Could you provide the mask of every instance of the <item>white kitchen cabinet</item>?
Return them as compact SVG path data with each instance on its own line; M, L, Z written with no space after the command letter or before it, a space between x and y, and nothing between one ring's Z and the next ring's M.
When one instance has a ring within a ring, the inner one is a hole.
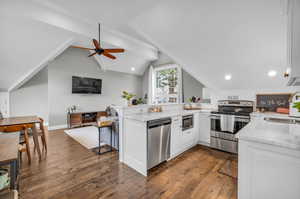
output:
M288 84L289 86L293 86L300 85L300 1L298 0L291 0L289 1L288 24L288 36L289 34L288 43L288 66L289 64L291 70L289 79Z
M183 138L182 131L182 117L178 116L172 118L171 131L171 153L171 158L173 158L180 154L181 153L183 149L182 142Z
M300 199L300 155L299 150L294 150L282 147L250 141L239 140L239 147L238 184L238 199L245 199Z
M194 117L194 126L193 128L182 131L182 118L181 116L175 117L172 118L172 122L171 141L171 159L182 153L197 144L199 133L199 114L195 112Z
M210 113L199 113L199 128L198 126L199 132L199 144L209 146L210 144L210 132L211 126L210 117Z

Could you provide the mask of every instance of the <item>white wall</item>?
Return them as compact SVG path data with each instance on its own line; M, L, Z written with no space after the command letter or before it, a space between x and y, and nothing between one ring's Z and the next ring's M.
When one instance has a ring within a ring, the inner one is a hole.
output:
M84 111L102 111L109 105L113 104L118 105L123 105L124 101L121 97L121 92L125 90L137 94L138 98L142 96L142 77L118 72L108 71L105 72L100 70L99 66L94 59L87 57L89 52L78 49L69 48L61 55L51 63L49 64L48 68L49 110L49 126L66 125L67 121L66 111L69 106L75 105L79 106L79 110ZM72 94L72 76L79 76L95 78L102 78L102 95L92 95Z
M293 93L299 91L300 91L300 87L282 87L284 88L272 89L266 89L262 88L254 89L230 89L219 90L209 89L209 95L212 104L216 105L218 100L221 100L228 99L228 97L238 97L239 100L249 100L256 101L256 94L271 93Z
M3 117L8 117L10 113L9 112L9 93L7 92L0 92L0 111L3 115Z
M184 103L188 103L189 101L188 99L192 97L193 96L200 97L201 99L203 98L202 93L202 92L204 85L198 81L198 80L193 77L187 72L183 69L182 72L183 90L183 97Z
M44 119L45 123L48 123L48 71L47 67L38 73L21 87L14 91L10 92L10 116L21 116L36 115Z
M193 96L198 96L202 98L202 92L204 85L195 78L189 73L182 69L183 92L183 99L185 103L188 102L188 98L192 97ZM159 55L159 59L158 59L150 64L154 67L159 67L160 65L167 64L175 64L177 63L164 53L160 51ZM145 71L143 75L143 98L148 91L149 75L149 66Z

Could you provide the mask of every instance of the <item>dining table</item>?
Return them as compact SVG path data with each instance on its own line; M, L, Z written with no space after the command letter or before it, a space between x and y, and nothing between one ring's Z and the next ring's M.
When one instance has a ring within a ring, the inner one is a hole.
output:
M41 152L38 139L38 132L36 128L36 123L40 123L41 122L38 116L22 116L20 117L9 117L1 119L0 120L0 127L5 127L17 125L26 125L31 126L32 131L32 135L34 143L38 153L39 159L40 161L41 159Z

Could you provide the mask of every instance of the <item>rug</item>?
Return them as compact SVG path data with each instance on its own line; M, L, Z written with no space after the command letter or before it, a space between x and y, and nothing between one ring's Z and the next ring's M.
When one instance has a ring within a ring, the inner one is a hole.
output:
M64 132L75 140L82 145L88 149L92 149L98 147L98 131L97 127L91 126L87 127L77 128L74 129L66 130ZM105 143L101 143L101 146L105 145Z

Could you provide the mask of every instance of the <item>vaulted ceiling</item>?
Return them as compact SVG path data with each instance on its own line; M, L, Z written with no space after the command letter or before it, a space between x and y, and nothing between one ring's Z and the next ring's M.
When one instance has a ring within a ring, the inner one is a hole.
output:
M103 69L139 74L143 74L144 70L150 61L157 59L158 49L168 55L197 79L209 87L230 89L247 88L273 88L284 87L285 81L281 75L271 78L266 75L269 70L276 70L279 74L286 70L287 33L284 0L190 0L186 1L172 0L135 0L131 1L115 0L108 1L100 0L83 1L79 0L30 0L26 1L18 0L1 0L0 5L0 24L1 28L0 43L0 64L1 68L0 79L0 90L15 89L38 71L65 49L74 43L89 46L91 38L97 37L97 23L101 22L103 26L102 38L105 47L122 47L126 49L126 54L120 55L118 61L113 61L101 58L97 60ZM232 74L232 81L224 80L224 74ZM132 67L137 69L131 72Z

